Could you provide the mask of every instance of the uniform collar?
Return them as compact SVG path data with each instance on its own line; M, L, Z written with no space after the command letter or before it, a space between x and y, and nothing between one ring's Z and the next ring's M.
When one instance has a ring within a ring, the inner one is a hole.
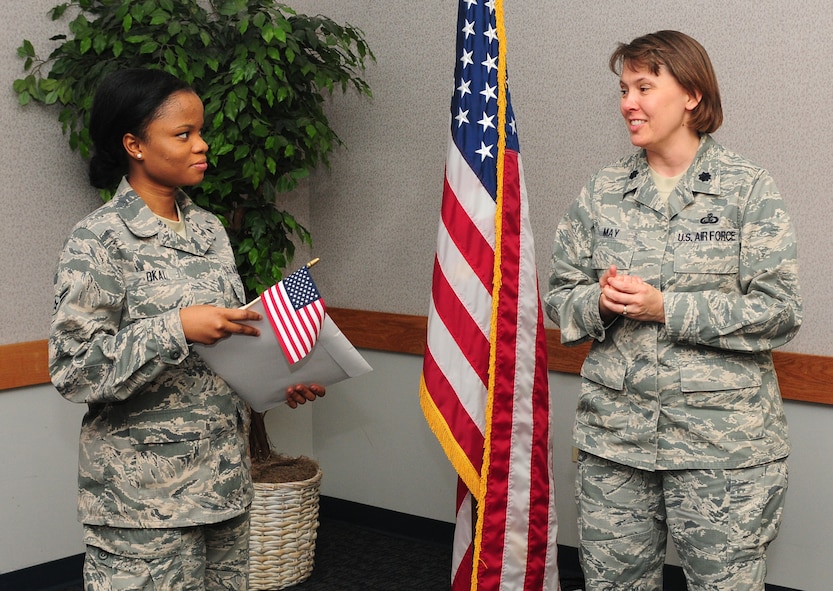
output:
M131 233L140 238L147 238L157 235L163 246L174 248L195 254L201 255L208 251L215 239L213 230L206 224L200 224L195 217L200 210L196 207L183 191L177 190L176 199L184 219L188 237L184 239L168 228L158 219L130 185L126 178L123 178L113 198L113 205L121 218Z
M696 157L683 179L692 192L714 195L721 195L719 159L712 157L719 146L710 135L704 133Z
M718 159L712 157L712 152L720 146L707 133L701 137L697 153L690 167L679 181L677 189L673 191L669 197L668 206L668 212L673 217L693 201L695 193L713 195L720 195L720 171ZM649 168L645 151L641 150L634 155L626 165L627 177L624 185L623 198L634 192L637 201L659 211L656 190L650 191L641 190L650 177Z

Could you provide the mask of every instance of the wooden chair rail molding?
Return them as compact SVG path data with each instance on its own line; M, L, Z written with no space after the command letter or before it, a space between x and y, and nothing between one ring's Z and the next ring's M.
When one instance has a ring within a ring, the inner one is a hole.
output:
M427 317L329 307L328 312L341 330L357 348L418 355L423 355L427 322ZM774 359L784 399L833 405L833 357L774 351ZM27 386L49 383L47 363L47 342L42 340L0 346L0 391ZM589 344L577 347L564 347L560 342L559 330L547 329L547 342L550 370L577 375L589 348Z

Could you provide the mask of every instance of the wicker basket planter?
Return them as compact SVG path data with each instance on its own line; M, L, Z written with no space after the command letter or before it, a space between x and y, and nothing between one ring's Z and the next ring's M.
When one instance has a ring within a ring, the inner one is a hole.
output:
M322 473L319 469L313 477L303 481L271 483L255 482L255 496L251 509L249 588L254 591L277 590L299 583L307 579L312 572L319 517L319 490Z

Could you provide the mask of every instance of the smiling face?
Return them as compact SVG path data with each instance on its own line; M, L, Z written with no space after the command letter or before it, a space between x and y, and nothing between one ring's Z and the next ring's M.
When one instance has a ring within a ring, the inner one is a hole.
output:
M203 104L197 95L191 91L184 90L173 93L159 109L156 116L147 126L141 138L130 134L125 134L124 145L131 157L129 176L129 182L140 195L170 193L178 187L195 185L201 182L207 169L206 155L208 146L201 136L203 121Z
M664 158L699 141L699 136L697 131L686 125L691 111L699 104L699 97L690 95L663 66L655 75L648 68L635 64L625 63L620 79L621 98L620 109L629 130L631 142L636 146L646 149L650 161L653 154Z

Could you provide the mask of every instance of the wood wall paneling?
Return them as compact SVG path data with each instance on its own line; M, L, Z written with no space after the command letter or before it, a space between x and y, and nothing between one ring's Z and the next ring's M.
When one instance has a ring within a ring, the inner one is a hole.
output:
M426 317L335 308L329 308L328 312L335 322L356 347L369 349L423 355L427 323ZM792 400L825 404L833 404L833 357L783 352L776 350L773 354L783 398ZM560 343L560 332L556 329L547 329L548 364L551 371L577 375L590 347L590 343L568 348Z
M328 312L340 329L357 348L417 355L423 355L428 318L420 316L329 307ZM833 357L775 351L773 355L784 399L823 404L833 404ZM0 346L0 391L27 386L49 383L47 349L47 341L41 340ZM565 373L578 374L589 347L589 343L576 347L566 347L561 344L559 330L549 329L546 334L550 370Z
M0 391L15 388L49 383L47 341L43 340L4 345L0 345Z

